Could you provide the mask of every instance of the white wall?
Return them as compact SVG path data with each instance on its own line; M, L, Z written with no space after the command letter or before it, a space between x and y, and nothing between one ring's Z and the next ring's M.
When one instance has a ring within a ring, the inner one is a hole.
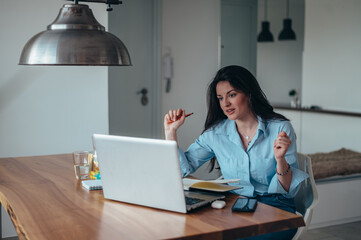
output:
M26 0L15 1L11 0L0 0L0 7L0 105L0 157L69 153L78 149L92 150L91 133L108 133L108 125L107 72L107 67L47 67L19 66L18 63L21 51L26 42L35 34L46 29L46 26L54 20L64 2L63 0L34 0L30 1ZM94 15L101 24L107 27L107 16L104 4L91 5ZM3 214L3 237L12 236L16 234L8 217Z
M186 149L200 134L203 128L207 110L206 103L206 91L208 84L214 76L218 68L218 41L220 34L220 0L185 0L181 1L177 0L164 0L162 7L163 21L162 19L163 52L170 48L174 61L174 76L170 93L165 93L165 81L163 78L162 105L162 110L163 116L170 109L184 108L187 112L194 112L194 115L186 119L185 124L180 128L178 136L180 146Z
M360 43L361 37L361 31L360 27L361 21L361 2L356 0L320 0L316 1L306 0L305 32L303 64L302 97L303 104L308 105L318 105L325 109L348 111L361 112L361 102L359 98L361 86L361 67L360 63L361 49ZM356 151L361 151L361 147L357 142L357 137L360 133L361 129L361 118L357 117L349 117L335 116L326 114L304 113L302 116L302 147L305 153L324 152L337 150L342 147L350 148Z
M304 32L304 0L296 0L290 1L289 10L289 16L292 20L292 28L296 35L296 40L284 41L279 41L278 36L283 27L283 19L286 18L286 0L273 0L268 2L268 15L267 19L270 23L270 30L274 38L274 42L257 42L257 78L268 99L272 103L278 103L289 104L290 98L288 94L291 89L301 90L302 82L302 59ZM261 22L264 21L264 1L258 1L258 35L261 30Z
M360 43L361 37L361 31L360 27L361 21L361 2L354 0L320 0L316 1L306 0L305 4L305 32L303 62L302 91L302 102L304 106L317 105L325 109L361 112L361 102L359 98L361 86L361 67L360 63L361 49ZM361 147L357 140L357 136L361 133L361 117L355 117L313 113L300 113L301 124L297 125L300 132L300 146L299 150L305 153L327 152L337 150L343 147L357 151L361 151ZM294 111L286 111L287 116L294 115Z
M294 128L297 139L296 141L297 147L297 151L300 152L304 153L303 149L302 148L302 131L301 133L302 127L302 113L298 111L291 111L279 109L275 109L276 112L281 114L285 116L289 119L292 124L293 128Z
M328 114L306 113L302 113L302 152L307 153L327 152L334 151L344 148L350 149L356 151L361 152L361 146L358 137L361 133L361 117L344 116Z
M360 62L361 50L361 13L361 1L357 0L306 0L305 33L305 46L303 60L303 73L302 100L305 105L318 105L326 109L343 110L361 112L360 90L361 88L361 66Z
M338 115L313 112L305 112L290 110L284 110L276 109L276 111L284 115L291 120L291 122L295 130L297 137L297 147L298 151L307 154L311 154L321 152L329 152L338 150L342 148L350 149L356 151L361 152L361 146L357 140L357 136L361 135L361 118L359 117Z

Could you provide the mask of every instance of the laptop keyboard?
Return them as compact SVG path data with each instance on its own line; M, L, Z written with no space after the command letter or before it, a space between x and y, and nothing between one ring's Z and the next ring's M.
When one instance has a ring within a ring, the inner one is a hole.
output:
M187 205L191 205L204 201L203 199L194 198L186 197L185 196L186 204Z

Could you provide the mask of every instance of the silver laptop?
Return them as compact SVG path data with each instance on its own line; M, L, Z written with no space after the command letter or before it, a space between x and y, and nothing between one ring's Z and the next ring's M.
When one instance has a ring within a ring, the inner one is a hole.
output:
M140 205L184 213L196 208L203 206L215 200L224 198L224 195L209 193L188 191L184 191L181 175L177 143L173 141L153 139L93 134L93 141L99 161L100 172L103 188L104 198Z

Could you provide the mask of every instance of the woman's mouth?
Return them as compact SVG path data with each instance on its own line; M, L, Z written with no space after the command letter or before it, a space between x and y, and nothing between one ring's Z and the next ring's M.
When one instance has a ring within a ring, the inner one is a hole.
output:
M226 114L230 115L234 113L235 109L233 107L232 109L228 109L226 110Z

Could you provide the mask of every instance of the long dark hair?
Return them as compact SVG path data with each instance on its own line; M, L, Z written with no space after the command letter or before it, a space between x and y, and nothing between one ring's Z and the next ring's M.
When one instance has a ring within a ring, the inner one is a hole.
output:
M270 104L255 77L246 69L240 66L232 65L221 68L216 74L214 78L210 84L208 88L207 95L207 100L208 110L207 117L205 123L203 132L214 126L218 124L222 121L228 117L223 113L223 112L220 106L216 91L216 87L218 83L224 81L228 81L236 90L240 91L246 95L249 101L250 109L255 116L260 116L262 119L267 120L273 119L288 120L287 118L282 115L275 112L273 108ZM213 170L215 163L215 157L211 161L211 171Z

